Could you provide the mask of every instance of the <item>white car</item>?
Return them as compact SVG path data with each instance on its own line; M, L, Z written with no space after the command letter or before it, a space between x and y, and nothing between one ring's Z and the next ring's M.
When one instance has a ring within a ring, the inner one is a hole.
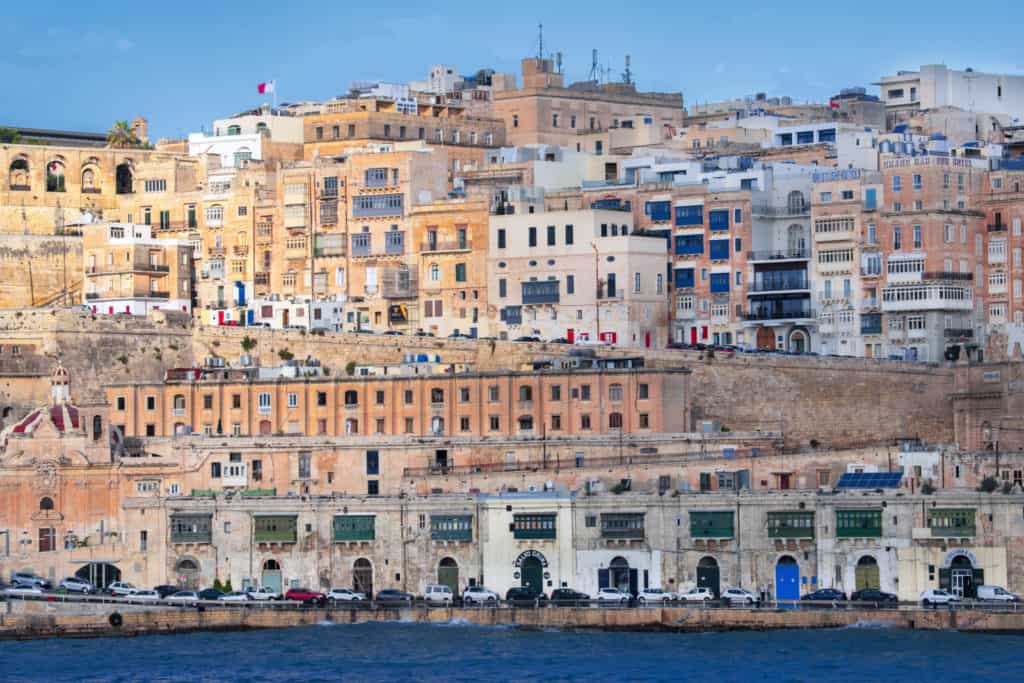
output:
M755 594L740 588L729 588L722 593L721 597L731 605L736 604L754 605L760 603L760 598Z
M463 600L465 604L496 604L500 599L497 593L482 586L473 586L467 588L463 594Z
M1015 602L1019 601L1019 596L1009 592L999 586L987 585L981 585L977 587L977 599L985 601L1010 602Z
M647 588L638 592L637 599L640 604L645 604L649 602L658 602L662 603L676 600L676 596L673 592L664 591L659 588Z
M42 596L44 593L42 589L36 584L27 584L22 583L11 585L4 590L5 594L13 595L32 596Z
M89 582L83 579L76 577L65 577L58 586L68 592L87 594L97 593L96 588Z
M921 593L920 598L923 606L927 607L931 605L949 604L959 602L960 598L954 594L941 589L929 589Z
M228 602L247 602L251 600L250 596L246 592L235 591L233 592L225 593L218 597L216 600Z
M359 601L366 600L365 594L353 591L353 590L345 588L332 588L327 595L327 599L333 601Z
M424 594L424 598L427 603L432 603L451 604L454 597L451 590L447 585L437 584L429 584L425 587Z
M132 584L128 582L114 582L109 585L106 590L111 596L120 596L122 597L131 595L138 589Z
M128 596L131 601L158 601L161 599L159 594L155 590L147 589L136 589L133 593Z
M261 586L246 591L250 598L254 600L281 600L282 598L281 594L269 587Z
M624 592L617 588L613 587L606 587L599 590L596 598L598 602L605 602L628 603L631 598L629 594Z
M165 602L184 604L196 604L200 599L198 593L194 591L179 591L166 597Z
M711 601L715 599L714 593L707 587L696 587L678 596L680 600L685 601L704 602Z

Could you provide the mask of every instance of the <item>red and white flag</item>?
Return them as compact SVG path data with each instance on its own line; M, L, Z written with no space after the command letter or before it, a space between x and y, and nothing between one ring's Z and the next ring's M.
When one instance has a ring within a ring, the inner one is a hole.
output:
M259 94L269 94L275 92L275 81L270 81L268 82L259 83L257 88Z

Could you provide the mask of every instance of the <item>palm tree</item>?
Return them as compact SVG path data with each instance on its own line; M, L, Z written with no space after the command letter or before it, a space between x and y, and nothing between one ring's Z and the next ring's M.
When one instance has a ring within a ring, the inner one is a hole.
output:
M122 149L136 147L140 146L141 142L127 120L115 121L113 126L108 130L107 137L107 146Z

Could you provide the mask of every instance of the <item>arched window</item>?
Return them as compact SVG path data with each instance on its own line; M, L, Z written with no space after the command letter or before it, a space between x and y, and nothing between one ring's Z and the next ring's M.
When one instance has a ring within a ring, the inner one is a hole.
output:
M179 394L174 396L173 401L173 411L175 415L184 415L186 405L184 396Z
M275 559L269 559L264 562L263 570L270 571L277 571L281 570L281 566Z
M623 389L621 384L616 383L609 386L609 400L614 401L621 401L623 394Z
M519 389L519 401L523 402L527 402L532 401L532 387L528 386L521 386Z
M358 406L358 395L357 391L353 390L346 390L344 396L344 404L347 406Z
M59 160L52 160L47 164L46 171L46 192L65 192L65 175L63 162Z
M247 233L244 231L240 231L236 233L236 244L240 246L247 246Z
M129 162L123 162L116 167L115 185L117 194L131 194L133 191L133 173Z
M11 190L18 190L25 191L30 190L30 179L29 172L30 170L28 160L24 158L16 158L11 163L9 167L9 184Z
M620 413L614 412L609 414L609 428L616 429L621 429L623 425L622 414Z
M259 122L256 126L256 132L261 135L269 135L270 131L268 125L264 122Z
M96 171L92 168L88 167L83 169L81 180L82 192L90 192L96 189Z
M100 441L103 435L102 418L100 415L94 415L92 423L92 436L94 441Z
M524 415L519 418L518 421L520 431L527 432L533 430L533 417L528 415Z
M48 497L42 497L39 502L39 511L50 511L54 510L54 502L52 498Z
M440 280L440 265L435 263L430 266L430 280L436 282Z

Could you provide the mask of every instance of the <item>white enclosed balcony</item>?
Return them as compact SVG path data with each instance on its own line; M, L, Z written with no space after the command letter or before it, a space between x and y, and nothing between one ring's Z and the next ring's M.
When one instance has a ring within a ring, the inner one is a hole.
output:
M927 310L971 311L974 305L972 288L968 287L936 284L932 285L908 285L885 287L882 293L882 312L922 311Z

